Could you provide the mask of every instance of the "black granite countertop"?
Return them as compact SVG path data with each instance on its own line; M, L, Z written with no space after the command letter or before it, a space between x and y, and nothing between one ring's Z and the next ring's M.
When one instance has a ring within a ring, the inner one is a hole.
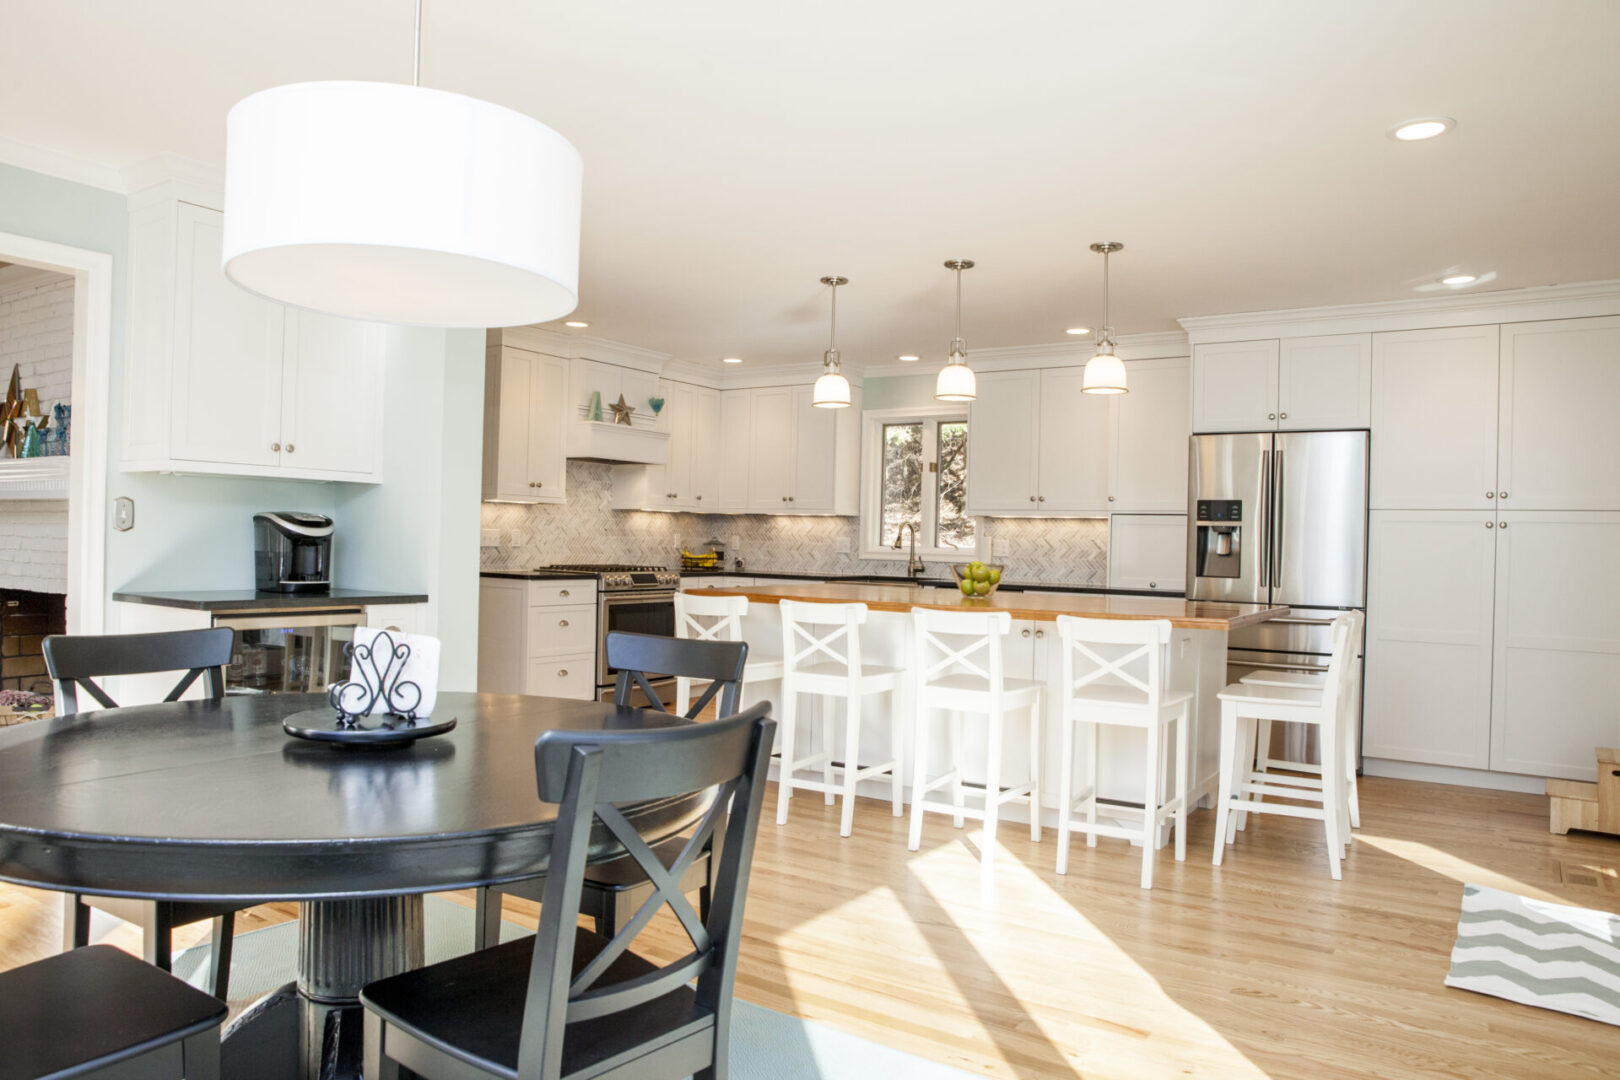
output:
M533 569L527 570L518 569L514 570L481 570L480 577L532 580L593 579L598 575L593 573L577 571L564 571L545 569Z
M427 594L360 589L335 589L319 594L270 593L244 589L231 590L183 591L120 591L113 594L114 601L205 611L256 611L316 610L324 608L426 603Z

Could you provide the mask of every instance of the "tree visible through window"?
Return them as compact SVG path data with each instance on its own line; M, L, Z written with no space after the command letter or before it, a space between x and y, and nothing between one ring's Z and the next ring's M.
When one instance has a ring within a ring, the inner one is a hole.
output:
M908 523L917 526L920 548L972 549L975 545L974 520L965 513L968 424L962 420L904 420L880 425L881 465L877 543L892 548Z

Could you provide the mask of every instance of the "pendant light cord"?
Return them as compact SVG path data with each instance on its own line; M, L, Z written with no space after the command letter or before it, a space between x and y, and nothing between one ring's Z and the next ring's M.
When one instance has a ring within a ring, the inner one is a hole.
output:
M1103 328L1105 335L1110 327L1109 318L1110 296L1109 253L1106 249L1103 253L1104 261L1104 313Z
M962 335L962 308L961 297L962 281L961 276L962 270L960 266L955 269L956 285L956 338L961 341Z
M415 30L413 60L413 87L420 87L421 34L422 30L422 10L423 0L416 0L415 7Z
M829 345L829 351L836 351L836 294L838 286L835 282L831 287L831 319Z

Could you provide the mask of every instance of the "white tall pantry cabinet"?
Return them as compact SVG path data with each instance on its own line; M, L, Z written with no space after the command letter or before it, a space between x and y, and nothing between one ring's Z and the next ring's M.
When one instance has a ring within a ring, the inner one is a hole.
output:
M565 436L567 419L569 362L564 358L502 344L499 331L490 331L486 342L483 499L513 502L561 504L566 500Z

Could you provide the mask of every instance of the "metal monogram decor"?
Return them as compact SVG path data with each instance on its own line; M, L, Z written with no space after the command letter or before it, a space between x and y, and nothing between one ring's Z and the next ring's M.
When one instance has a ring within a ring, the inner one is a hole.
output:
M327 698L337 713L339 727L354 727L358 718L372 715L380 703L385 715L415 721L415 709L421 705L422 694L419 686L402 678L411 650L408 644L394 641L392 635L385 631L376 636L370 644L347 643L343 652L350 661L350 681L332 684Z

